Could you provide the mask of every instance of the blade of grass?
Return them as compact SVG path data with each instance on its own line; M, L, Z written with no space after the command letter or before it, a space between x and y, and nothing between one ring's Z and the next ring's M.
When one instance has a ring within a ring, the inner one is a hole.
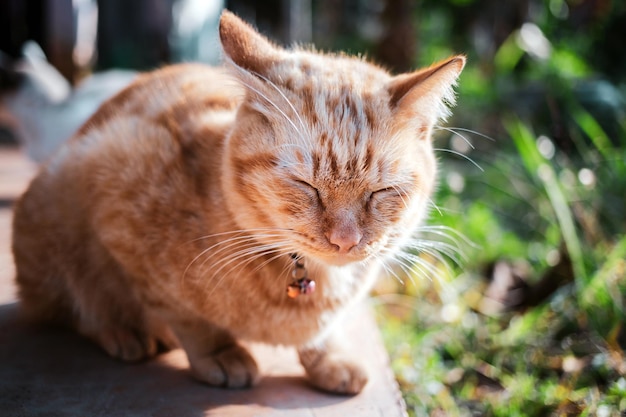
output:
M605 299L610 300L614 308L618 310L617 314L624 315L624 301L622 298L623 294L612 294L609 287L613 277L617 271L623 268L624 261L626 258L626 234L616 244L608 255L605 261L599 269L593 276L585 289L581 302L582 306L592 308L598 304L599 299ZM618 297L612 300L613 297Z
M594 145L605 159L612 159L614 148L610 139L601 126L591 114L578 104L573 103L570 104L571 108L572 116L575 122L590 139Z
M572 262L575 275L576 284L580 290L584 289L587 278L581 245L576 228L574 218L567 199L552 166L543 157L537 149L535 136L519 119L511 117L504 122L505 128L515 143L523 163L530 175L539 179L544 188L546 195L549 200L557 220L564 241Z

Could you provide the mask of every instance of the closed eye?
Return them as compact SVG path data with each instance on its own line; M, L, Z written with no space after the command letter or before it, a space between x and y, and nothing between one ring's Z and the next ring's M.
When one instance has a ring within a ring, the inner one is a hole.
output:
M321 198L318 189L306 181L298 179L293 180L298 186L301 189L308 194L315 197L321 202Z
M383 197L387 194L391 194L392 193L397 195L399 193L396 187L392 186L382 188L372 192L369 197L370 200L375 197Z
M406 207L406 202L405 198L407 195L402 186L388 186L377 190L372 192L369 196L367 200L367 205L371 207L371 204L376 204L384 201L391 200L401 199Z
M395 193L399 193L398 192L396 187L391 186L389 187L383 188L375 191L371 194L379 194L391 192Z

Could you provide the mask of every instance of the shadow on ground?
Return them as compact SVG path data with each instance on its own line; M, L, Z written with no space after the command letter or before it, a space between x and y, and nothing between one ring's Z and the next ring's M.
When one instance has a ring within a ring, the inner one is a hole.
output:
M191 417L213 415L210 411L220 409L219 416L235 413L238 405L255 405L256 415L281 415L281 411L310 409L331 406L350 398L327 395L311 390L303 376L269 376L264 378L257 388L245 390L227 390L211 388L196 382L189 376L185 354L179 349L162 355L155 360L137 364L124 364L108 357L89 341L67 330L23 323L19 318L17 303L0 306L0 414L6 416L120 416Z

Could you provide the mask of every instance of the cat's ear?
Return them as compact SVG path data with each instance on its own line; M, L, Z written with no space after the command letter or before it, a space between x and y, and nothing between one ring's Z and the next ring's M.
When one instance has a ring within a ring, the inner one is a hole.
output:
M225 11L221 14L219 29L220 40L225 54L236 65L254 74L265 74L268 67L279 58L283 50L273 44L266 38L260 34L251 26L229 11Z
M449 116L449 107L455 103L455 97L453 89L466 61L464 56L458 55L412 73L398 75L394 77L388 87L390 98L390 104L396 117L403 122L415 121L423 127L431 128L438 120Z

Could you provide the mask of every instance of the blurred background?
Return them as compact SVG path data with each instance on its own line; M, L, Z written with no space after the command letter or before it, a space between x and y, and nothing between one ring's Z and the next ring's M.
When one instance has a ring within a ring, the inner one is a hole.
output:
M279 44L313 43L321 50L362 54L396 72L419 68L458 52L468 55L468 64L460 80L455 115L438 129L435 142L440 161L440 184L431 213L431 235L425 235L433 250L403 255L396 275L383 280L373 299L410 415L453 416L623 416L626 411L626 329L626 2L619 0L276 0L239 0L3 0L0 4L0 82L0 134L4 141L21 142L33 158L43 160L101 101L130 81L136 72L182 61L220 62L217 23L222 8L233 10Z

